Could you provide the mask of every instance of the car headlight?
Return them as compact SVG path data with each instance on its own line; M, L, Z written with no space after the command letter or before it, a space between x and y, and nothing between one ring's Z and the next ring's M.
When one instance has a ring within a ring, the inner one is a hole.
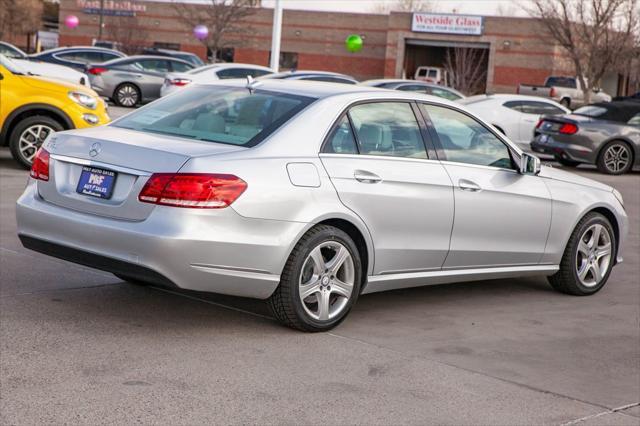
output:
M624 208L624 203L622 195L618 190L615 189L614 188L612 192L614 196L620 203Z
M78 104L89 109L95 109L97 105L97 99L93 96L78 92L72 91L68 93L69 98Z

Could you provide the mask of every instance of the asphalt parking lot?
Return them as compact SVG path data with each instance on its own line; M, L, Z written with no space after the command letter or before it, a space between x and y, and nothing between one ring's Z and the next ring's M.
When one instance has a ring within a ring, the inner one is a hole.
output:
M615 268L606 287L595 296L580 298L554 293L542 277L417 288L363 296L344 324L327 334L304 334L284 328L269 317L265 303L211 295L172 292L127 284L109 274L46 257L22 248L16 235L14 202L24 188L27 172L18 168L5 148L0 150L0 424L70 423L75 424L135 423L178 424L230 423L289 424L541 424L640 425L640 172L614 178L596 173L594 169L577 169L580 174L612 185L623 193L632 228L624 249L626 262ZM122 110L110 108L113 117Z

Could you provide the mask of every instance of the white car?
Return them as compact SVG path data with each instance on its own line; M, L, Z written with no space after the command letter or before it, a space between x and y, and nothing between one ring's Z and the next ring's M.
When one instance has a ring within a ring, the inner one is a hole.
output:
M542 115L560 115L570 113L569 109L554 101L538 97L508 94L498 94L494 95L482 95L474 96L458 101L480 117L495 127L523 150L531 150L529 145L533 137L534 129Z
M26 72L30 74L45 77L65 80L77 84L78 83L87 87L91 87L88 76L71 68L64 66L38 61L28 59L28 55L23 51L14 45L4 42L0 42L0 54L5 56L11 58L13 62L19 66Z
M160 96L165 96L193 82L204 83L209 83L217 80L252 77L254 78L273 73L271 69L267 67L252 64L232 63L217 63L193 69L187 72L177 73L170 73L166 75L165 79L160 92Z
M85 74L77 71L69 67L43 62L20 59L13 59L13 61L30 74L50 78L68 81L73 83L82 85L91 88L89 77Z

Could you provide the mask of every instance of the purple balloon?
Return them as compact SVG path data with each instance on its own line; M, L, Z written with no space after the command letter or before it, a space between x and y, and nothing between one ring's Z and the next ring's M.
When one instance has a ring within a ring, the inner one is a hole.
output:
M65 24L68 28L72 29L78 26L79 24L79 19L77 16L73 15L68 15L65 19Z
M203 40L207 37L209 32L207 27L203 25L198 25L194 27L193 32L194 36L199 40Z

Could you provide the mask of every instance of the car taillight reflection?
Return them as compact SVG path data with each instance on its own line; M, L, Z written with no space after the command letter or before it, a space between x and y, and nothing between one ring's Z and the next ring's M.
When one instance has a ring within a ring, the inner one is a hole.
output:
M246 182L236 176L227 174L181 173L155 173L149 179L137 198L142 202L162 205L189 208L224 208L232 204L247 188Z

